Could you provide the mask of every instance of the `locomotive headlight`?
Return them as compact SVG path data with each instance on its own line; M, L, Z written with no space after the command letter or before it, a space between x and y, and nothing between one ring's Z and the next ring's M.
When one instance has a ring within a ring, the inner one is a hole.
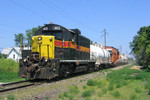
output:
M50 41L51 42L52 42L53 38L51 36Z
M41 44L43 42L39 41L38 40L38 44Z
M42 40L42 37L38 37L38 40Z

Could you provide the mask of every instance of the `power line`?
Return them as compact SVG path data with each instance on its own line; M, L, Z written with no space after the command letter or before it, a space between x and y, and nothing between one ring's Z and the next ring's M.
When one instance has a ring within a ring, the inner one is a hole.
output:
M69 18L69 19L71 19L71 21L73 21L79 24L80 23L80 25L91 30L96 31L96 29L94 29L91 27L88 26L89 26L84 24L81 21L77 19L69 13L57 6L56 4L54 4L53 2L49 1L52 4L51 6L48 2L47 3L41 0L43 4L45 4L46 6L50 8L53 8L54 10L60 14L61 13L63 15ZM71 19L71 18L73 18ZM72 20L73 19L73 20Z
M12 3L24 9L29 12L42 18L46 20L50 20L49 19L43 16L32 10L20 4L13 0L10 0Z

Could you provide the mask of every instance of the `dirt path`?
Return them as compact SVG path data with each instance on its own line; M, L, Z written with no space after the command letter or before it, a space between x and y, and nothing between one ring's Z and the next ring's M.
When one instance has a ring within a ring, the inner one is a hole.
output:
M132 69L141 70L141 66L134 66L129 69Z
M59 97L58 96L59 94L64 92L68 90L68 88L74 85L81 86L85 84L86 84L87 80L96 78L97 77L102 77L106 76L109 72L110 71L106 72L95 72L91 73L78 76L65 79L54 82L48 83L44 83L38 86L34 86L29 88L17 90L6 94L0 94L0 98L2 95L2 99L3 99L7 100L7 95L13 94L17 99L18 100L54 100ZM123 66L119 66L114 68L110 68L113 70L118 70L126 66L124 64Z

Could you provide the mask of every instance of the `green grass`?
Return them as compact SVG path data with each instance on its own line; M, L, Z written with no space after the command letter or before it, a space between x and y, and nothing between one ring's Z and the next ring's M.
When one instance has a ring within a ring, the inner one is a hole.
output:
M91 90L87 90L82 93L82 97L88 97L92 96L93 91Z
M110 70L110 74L109 72L106 77L101 77L97 76L96 78L87 80L87 82L81 85L75 86L72 87L68 89L68 96L62 99L69 100L67 99L73 100L71 99L76 100L80 99L83 100L117 100L115 99L122 100L149 100L150 96L150 72L147 70L143 71L132 69L129 68L133 66L131 64L130 66L126 66L125 68L118 70ZM69 96L74 96L71 98L69 98ZM103 72L105 72L104 70Z
M19 80L23 80L22 79L18 77L19 63L18 63L11 59L7 59L1 58L0 61L0 82L10 82Z
M11 94L7 96L7 99L10 100L15 100L15 96Z
M70 87L70 91L69 89L70 94L76 95L80 92L79 91L77 86L74 86Z
M119 98L121 95L119 91L114 91L112 94L112 96L116 97L114 98Z

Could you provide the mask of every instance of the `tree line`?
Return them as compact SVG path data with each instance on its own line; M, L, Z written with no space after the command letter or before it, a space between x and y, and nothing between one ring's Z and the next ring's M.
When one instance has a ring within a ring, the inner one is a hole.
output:
M130 47L132 51L131 52L135 57L138 64L144 67L149 68L150 68L150 26L143 26L145 27L141 27L139 31L138 30L137 35L135 35L132 42L130 42Z

